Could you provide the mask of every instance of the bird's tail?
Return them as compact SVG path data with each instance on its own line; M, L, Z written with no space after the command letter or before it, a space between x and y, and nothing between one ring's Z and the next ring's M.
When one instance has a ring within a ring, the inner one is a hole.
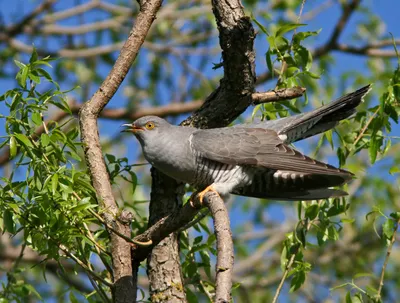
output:
M344 191L336 189L318 189L314 190L308 190L292 192L271 192L253 195L245 195L250 197L266 199L284 201L301 201L318 200L331 198L342 197L348 195L348 193Z
M324 174L308 174L292 171L270 170L261 170L253 176L250 184L240 188L236 189L231 193L244 196L260 198L283 200L308 200L325 199L333 197L339 197L347 195L345 191L329 188L339 186L349 181L354 177L349 173L343 172L343 174L332 175Z
M366 87L361 88L356 91L343 96L332 102L305 114L301 115L299 119L294 120L285 127L279 131L279 135L286 135L291 143L326 131L336 126L338 122L352 115L356 111L355 109L361 102L363 98L371 89L371 85L364 86Z

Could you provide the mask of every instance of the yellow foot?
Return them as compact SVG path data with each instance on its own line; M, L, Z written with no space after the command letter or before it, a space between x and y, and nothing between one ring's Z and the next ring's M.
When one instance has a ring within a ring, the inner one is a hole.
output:
M220 197L219 193L212 187L212 185L207 186L204 190L199 193L198 192L198 196L200 203L200 205L203 206L203 202L205 194L210 191L214 192L219 197ZM192 198L190 201L190 205L194 208L196 208L194 204Z

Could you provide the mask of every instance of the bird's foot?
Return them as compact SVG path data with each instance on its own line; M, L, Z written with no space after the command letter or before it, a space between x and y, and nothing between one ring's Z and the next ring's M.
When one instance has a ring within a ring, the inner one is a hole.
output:
M211 186L213 185L209 185L202 191L197 194L199 202L200 202L200 207L202 207L204 206L203 199L204 201L204 196L210 191L214 192L218 197L220 197L219 193ZM191 197L189 204L194 208L198 208L195 204L193 199Z

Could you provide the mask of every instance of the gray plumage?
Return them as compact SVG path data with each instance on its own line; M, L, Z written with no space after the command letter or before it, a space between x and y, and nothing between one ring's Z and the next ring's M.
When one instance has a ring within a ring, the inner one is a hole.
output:
M337 125L339 121L352 115L364 96L371 89L368 85L333 102L310 112L275 120L223 128L203 130L189 127L174 126L159 117L151 116L142 117L131 124L126 124L138 139L142 147L145 158L156 168L175 179L192 185L200 191L210 186L221 195L231 193L245 196L283 200L306 200L321 199L346 195L344 191L329 188L344 184L353 178L353 174L349 172L307 157L288 145L289 144L328 130Z

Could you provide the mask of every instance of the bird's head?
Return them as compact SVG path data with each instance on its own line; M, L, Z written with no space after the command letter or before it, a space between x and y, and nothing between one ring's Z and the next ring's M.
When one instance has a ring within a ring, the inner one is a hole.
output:
M121 132L132 132L138 139L143 145L148 140L154 139L167 127L171 125L165 120L156 116L145 116L138 119L131 124L123 124L122 126L127 127Z

